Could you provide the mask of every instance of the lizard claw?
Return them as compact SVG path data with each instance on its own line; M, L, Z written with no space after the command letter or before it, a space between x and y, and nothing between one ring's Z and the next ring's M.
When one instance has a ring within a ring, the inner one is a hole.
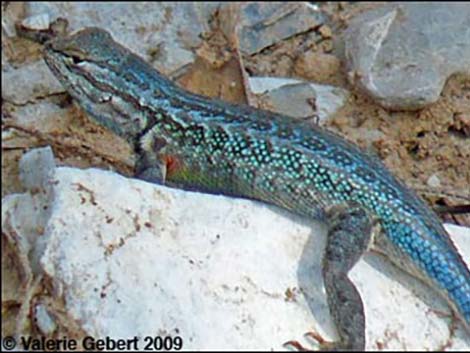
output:
M294 348L295 350L300 351L309 351L309 349L305 347L297 341L295 340L291 340L284 343L283 346L287 348L290 346Z
M328 351L335 350L337 347L335 342L331 342L324 339L321 335L314 331L310 331L306 333L305 332L304 336L314 340L318 343L319 347L319 350L324 351ZM313 349L312 348L308 348L302 345L302 344L295 340L291 340L291 341L286 342L282 345L285 347L293 347L295 350L300 351L313 351Z
M320 345L325 343L327 342L321 335L314 331L310 331L306 333L305 332L304 336L309 337L313 339L319 343Z
M337 342L328 341L324 339L321 335L314 331L311 331L304 334L305 337L308 337L316 341L320 347L321 352L322 351L332 351L337 350L338 346L337 347Z

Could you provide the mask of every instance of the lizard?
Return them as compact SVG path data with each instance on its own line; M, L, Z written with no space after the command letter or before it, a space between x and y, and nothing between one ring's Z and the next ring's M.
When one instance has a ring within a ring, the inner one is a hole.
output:
M91 119L125 139L134 149L136 156L135 176L143 180L183 189L253 199L280 207L299 215L323 221L328 225L326 248L322 260L322 271L329 310L338 332L339 339L333 342L320 342L320 349L331 350L342 349L365 350L365 323L364 304L358 291L347 275L365 251L373 250L385 255L392 263L427 284L444 297L466 329L470 331L470 271L437 216L428 205L389 172L381 160L327 129L272 112L244 105L238 105L191 93L178 86L141 58L114 40L109 32L101 28L89 27L68 36L59 36L45 43L44 56L47 65L68 92Z

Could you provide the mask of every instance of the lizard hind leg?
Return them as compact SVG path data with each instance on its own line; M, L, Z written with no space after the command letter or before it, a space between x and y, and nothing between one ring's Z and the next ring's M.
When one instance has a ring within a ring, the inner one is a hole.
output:
M337 205L330 208L326 213L329 227L327 240L324 255L322 261L322 272L330 314L336 326L339 337L339 340L333 342L327 341L316 332L308 332L306 336L315 340L319 345L319 349L329 351L346 350L365 351L365 318L363 302L358 291L348 276L349 272L371 245L376 231L375 222L358 203L349 203L344 205ZM296 341L285 342L285 346L291 346L297 350L308 350Z
M329 350L365 350L365 319L363 302L358 291L348 276L349 272L358 261L371 244L373 231L373 222L366 210L356 203L351 203L346 205L336 206L328 211L329 228L327 242L322 263L322 271L330 313L336 326L340 339L335 342L319 342L322 349Z

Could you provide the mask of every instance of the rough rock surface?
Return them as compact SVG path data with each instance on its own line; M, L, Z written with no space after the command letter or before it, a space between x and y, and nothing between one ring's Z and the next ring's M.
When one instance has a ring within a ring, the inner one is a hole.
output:
M319 123L323 123L327 118L337 112L345 103L349 95L348 91L342 88L328 85L324 85L288 78L264 77L250 77L249 82L250 88L253 93L260 96L261 100L273 111L281 113L297 118L308 118L317 117Z
M78 2L74 3L64 2L53 3L41 2L28 3L25 10L27 16L22 25L26 25L38 16L47 17L51 22L60 17L65 18L69 21L69 31L75 31L84 27L95 26L105 28L121 41L124 45L151 62L155 61L155 65L166 73L172 72L193 61L194 56L190 48L198 45L201 41L200 34L209 28L206 24L210 15L220 4L216 2L206 4L188 3L184 4L172 3L94 3Z
M399 110L413 110L421 108L437 100L448 77L457 72L470 73L470 6L466 3L395 3L365 12L352 20L344 37L345 51L350 78L358 84L384 107Z
M2 227L12 244L23 245L17 250L37 259L30 262L34 273L45 273L51 282L53 296L64 298L66 317L94 337L130 338L151 335L177 335L182 337L184 349L281 349L284 342L291 339L301 339L303 333L313 329L330 339L335 335L326 305L320 267L326 229L313 222L307 222L280 210L253 201L182 191L123 177L114 173L94 169L54 168L50 149L30 151L21 161L21 177L28 191L24 194L9 195L2 200ZM447 343L451 349L467 349L469 337L459 328L453 336L449 332L449 323L430 308L446 312L448 307L428 288L395 268L376 254L367 254L353 270L351 276L365 300L368 349L437 349ZM447 226L465 259L470 258L470 229ZM56 324L50 319L60 317L48 312L49 308L36 302L38 327L50 332ZM20 208L25 197L32 199L28 204L48 207ZM42 229L40 234L34 235L34 229Z
M251 55L259 51L284 39L319 26L325 22L326 16L315 7L306 2L278 2L264 3L252 2L242 7L240 37L240 44L241 50Z

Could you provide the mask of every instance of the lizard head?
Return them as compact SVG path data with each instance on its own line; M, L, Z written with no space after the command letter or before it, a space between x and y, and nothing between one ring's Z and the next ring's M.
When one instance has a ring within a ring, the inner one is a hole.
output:
M51 70L68 92L94 121L127 139L134 141L147 124L146 118L142 111L142 106L145 102L145 93L142 86L147 86L148 78L134 72L147 72L142 70L142 65L149 73L153 69L140 58L113 40L112 36L105 30L98 28L86 28L70 36L54 38L45 44L44 57L47 64Z

